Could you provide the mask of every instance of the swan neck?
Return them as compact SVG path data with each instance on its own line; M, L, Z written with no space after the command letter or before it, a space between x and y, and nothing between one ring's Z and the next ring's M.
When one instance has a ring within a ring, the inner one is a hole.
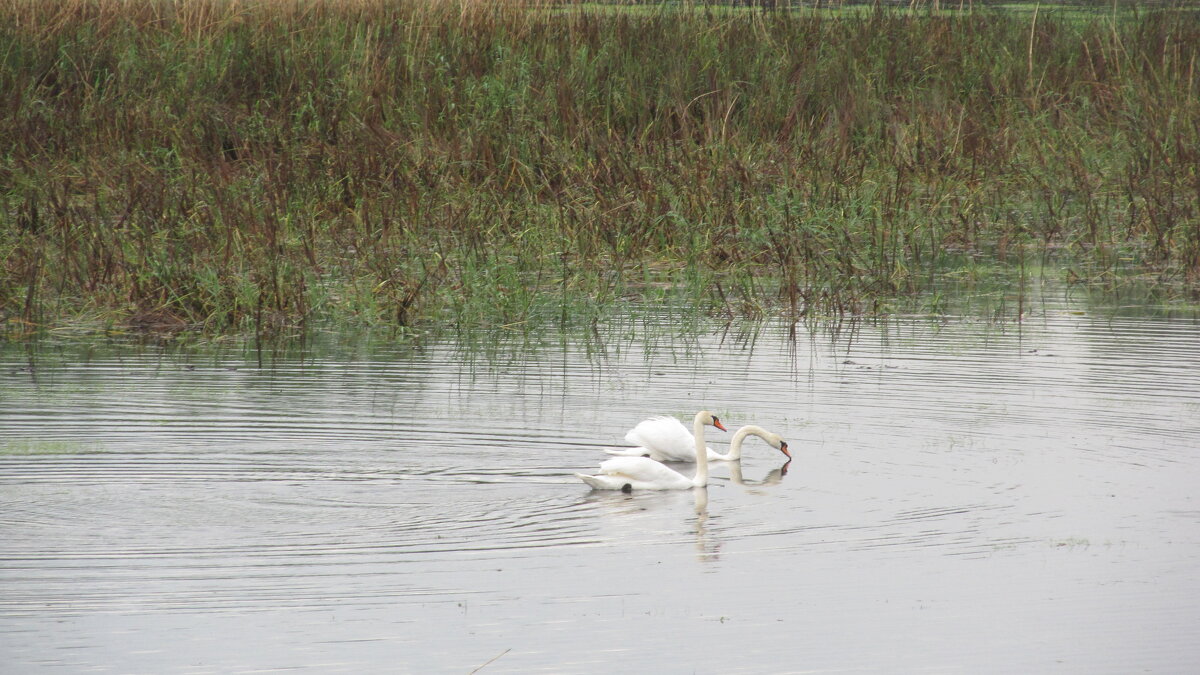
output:
M731 441L730 450L728 456L729 460L739 460L741 457L743 443L746 437L752 434L763 438L766 431L754 425L748 425L740 428L736 431Z
M693 485L697 487L706 487L708 479L708 464L707 447L704 438L704 429L705 425L703 420L704 414L702 411L695 416L693 426L693 434L695 439L697 464L695 476L693 480Z

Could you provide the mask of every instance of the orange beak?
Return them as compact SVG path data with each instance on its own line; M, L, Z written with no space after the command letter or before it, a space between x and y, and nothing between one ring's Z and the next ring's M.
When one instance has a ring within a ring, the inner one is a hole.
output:
M788 444L786 442L782 442L780 448L781 452L790 459L792 459L792 456L788 448Z
M727 431L726 427L724 426L716 416L713 416L713 426L723 431Z

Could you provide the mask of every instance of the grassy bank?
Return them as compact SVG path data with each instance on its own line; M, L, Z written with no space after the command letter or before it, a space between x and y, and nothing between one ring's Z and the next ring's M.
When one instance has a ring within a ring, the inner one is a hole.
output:
M615 297L672 295L711 310L738 314L884 312L899 298L921 292L954 260L1019 261L1053 254L1082 282L1137 269L1184 290L1200 283L1200 20L1196 13L1148 12L1083 18L979 11L948 15L878 11L852 14L556 9L373 0L249 1L0 0L0 304L9 323L74 320L261 331L313 321L411 325L429 321L511 324L592 315Z

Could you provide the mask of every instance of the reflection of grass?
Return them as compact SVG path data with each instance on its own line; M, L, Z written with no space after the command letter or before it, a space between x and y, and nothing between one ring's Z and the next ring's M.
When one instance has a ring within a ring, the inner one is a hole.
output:
M1069 537L1070 538L1052 540L1050 545L1056 548L1069 548L1073 549L1078 548L1087 548L1091 546L1091 541L1085 538Z
M91 453L99 451L101 447L99 444L74 441L9 440L0 440L0 455L66 455Z
M1200 280L1200 204L1193 167L1200 165L1200 19L1194 13L1042 13L859 11L845 13L638 9L534 11L508 4L315 0L303 3L213 0L149 2L0 0L0 70L8 95L0 109L0 316L56 324L63 317L169 331L199 324L215 332L253 328L262 335L331 318L338 324L412 326L433 321L518 331L552 322L596 321L614 303L630 298L738 316L777 313L832 316L893 311L898 298L924 297L948 265L963 283L980 284L1049 262L1070 261L1071 281L1119 284L1127 270L1152 271L1158 284L1187 290Z

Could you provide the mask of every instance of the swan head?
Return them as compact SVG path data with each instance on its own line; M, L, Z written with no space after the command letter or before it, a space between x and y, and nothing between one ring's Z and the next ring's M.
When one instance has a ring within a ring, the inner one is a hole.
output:
M788 448L787 442L783 440L783 438L777 434L771 433L763 437L769 445L779 450L787 457L791 460L792 456Z
M708 411L700 411L696 416L696 420L702 424L712 426L723 431L727 431L726 427L721 422L717 416Z

